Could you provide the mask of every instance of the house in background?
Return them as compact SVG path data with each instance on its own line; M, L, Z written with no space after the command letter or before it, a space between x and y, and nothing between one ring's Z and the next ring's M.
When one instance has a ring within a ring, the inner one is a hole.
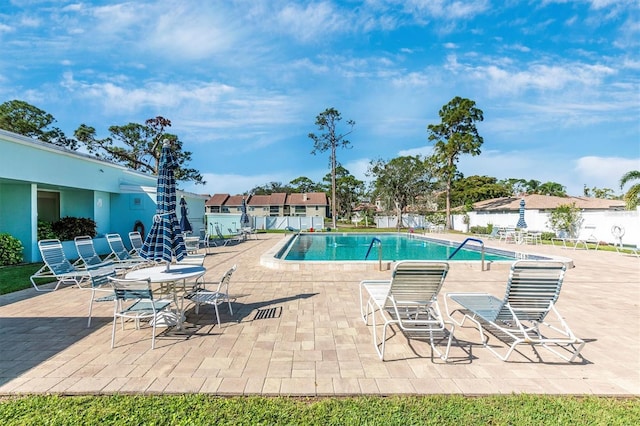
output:
M211 233L217 223L222 231L229 228L237 230L240 226L241 206L244 198L252 227L260 229L283 229L287 226L292 226L298 228L322 228L324 220L327 216L329 204L327 194L320 192L312 193L275 193L268 195L253 195L245 196L241 195L215 194L205 203L207 215L207 222ZM298 218L298 220L291 220L291 218Z
M99 238L107 233L120 233L126 243L128 233L136 228L136 222L141 222L145 231L150 230L156 209L156 177L129 169L125 167L84 154L9 132L0 129L0 233L8 233L22 242L25 262L36 262L41 260L37 244L37 220L52 222L67 216L93 219L97 224L96 246L99 251L103 251L107 244ZM189 219L196 230L198 223L204 223L204 203L208 196L178 192L178 197L184 194L189 206ZM78 254L68 253L70 244L66 244L67 255L75 259Z

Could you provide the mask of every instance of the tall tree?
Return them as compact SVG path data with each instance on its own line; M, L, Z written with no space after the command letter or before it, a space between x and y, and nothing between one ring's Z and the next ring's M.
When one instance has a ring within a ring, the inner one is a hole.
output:
M339 215L345 217L350 217L354 206L364 194L365 186L364 182L357 179L345 168L338 164L336 168L336 209ZM331 174L329 173L322 179L326 182L331 183Z
M319 152L324 152L330 149L331 188L332 227L336 230L336 168L337 164L336 151L338 147L347 148L350 146L350 142L344 137L351 133L356 122L350 119L346 122L350 129L342 134L337 134L336 129L338 122L342 120L340 112L333 108L328 108L317 116L315 123L320 132L325 132L318 135L309 132L308 137L314 141L314 148L311 153L314 155Z
M167 138L171 143L171 148L179 165L175 172L176 181L192 181L198 184L206 183L201 175L197 170L187 167L188 162L191 161L191 152L183 150L183 145L176 135L166 133L165 129L171 126L171 121L163 117L160 116L146 120L144 125L137 123L132 123L122 126L113 126L109 127L110 136L103 139L97 139L95 128L83 124L78 127L74 134L77 139L86 145L88 151L97 157L120 164L145 173L158 174L162 147L162 141Z
M367 174L375 178L373 182L373 197L380 197L389 209L395 209L398 217L398 228L400 228L402 220L402 212L406 207L415 203L417 197L429 191L434 174L432 165L429 160L418 156L401 156L388 161L379 160L371 161Z
M630 210L634 209L638 206L640 199L640 183L635 183L630 187L624 195L624 199L626 203L626 208ZM634 181L640 181L640 171L636 170L628 172L624 174L620 180L620 190L628 183Z
M79 147L76 140L67 137L61 129L51 125L57 121L52 115L41 109L26 102L18 100L12 100L0 104L0 128L45 142L75 150Z
M457 171L457 165L460 155L464 154L479 155L483 139L478 133L476 126L476 121L483 121L483 112L475 106L475 102L465 98L455 97L438 112L442 123L428 125L428 139L434 143L434 159L438 167L438 173L445 185L446 205L446 228L451 230L451 187Z

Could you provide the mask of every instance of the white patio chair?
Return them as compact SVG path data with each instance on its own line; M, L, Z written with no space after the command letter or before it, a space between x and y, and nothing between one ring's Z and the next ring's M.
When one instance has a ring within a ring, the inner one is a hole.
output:
M395 324L409 337L415 335L429 338L432 349L443 360L447 361L454 330L454 324L443 320L438 304L437 297L450 267L447 262L416 261L403 261L397 263L394 269L390 280L365 280L360 282L360 306L362 319L368 325L368 319L372 318L374 346L381 360L384 360L385 348L388 327ZM446 351L443 355L437 348L434 341L434 334L448 335ZM383 318L381 340L378 341L377 334L376 311ZM445 329L448 324L451 330ZM365 305L365 296L367 300Z
M220 281L215 284L216 286L215 290L207 288L207 282L198 282L192 291L184 298L189 300L195 304L195 311L198 315L200 305L213 305L214 307L218 326L221 327L221 324L218 305L227 302L230 314L233 315L233 312L229 296L229 285L232 274L236 271L237 267L235 264L233 267L226 271Z
M567 361L571 362L580 354L585 342L575 336L555 307L565 274L566 267L562 262L550 261L525 261L516 261L511 267L504 299L499 299L487 293L446 293L445 298L445 308L449 316L457 325L462 326L467 319L475 323L479 331L482 344L500 359L506 361L518 345L536 345L544 347ZM489 338L484 331L485 327L500 340L512 340L505 355L500 355L489 343ZM463 308L450 311L447 302L448 298ZM462 321L456 321L452 315L457 312L463 313ZM552 311L556 318L553 323L545 319ZM564 348L568 353L562 353L555 349L556 345ZM544 326L548 334L544 335L539 327Z
M113 291L115 295L111 345L112 350L115 345L115 336L117 319L120 318L122 330L124 330L124 319L130 319L134 320L136 329L140 329L140 324L141 320L149 320L152 327L152 339L151 348L155 349L156 326L158 313L167 309L171 305L171 300L154 300L150 279L142 280L121 279L110 277L109 279L113 287Z

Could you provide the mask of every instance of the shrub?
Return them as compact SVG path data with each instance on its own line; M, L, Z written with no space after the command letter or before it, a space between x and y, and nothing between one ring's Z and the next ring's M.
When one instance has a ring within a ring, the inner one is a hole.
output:
M0 266L13 265L23 262L23 246L21 242L16 238L7 233L0 233Z
M52 223L44 221L39 220L37 227L37 240L53 239L57 238L56 234L53 231L52 227Z
M96 229L97 225L95 221L89 218L65 217L52 224L52 229L59 240L63 241L72 240L77 236L82 236L87 235L93 238L96 236Z
M487 235L491 233L491 231L489 228L489 226L473 226L469 228L470 233L484 235L486 234Z
M565 231L570 237L575 237L579 228L580 228L583 220L579 209L574 204L559 205L556 209L552 210L549 216L549 224L552 229L556 231Z

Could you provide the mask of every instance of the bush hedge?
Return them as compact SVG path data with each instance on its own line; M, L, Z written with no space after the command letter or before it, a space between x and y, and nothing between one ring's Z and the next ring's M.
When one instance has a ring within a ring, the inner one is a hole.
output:
M0 266L14 265L23 262L23 250L24 248L21 242L16 238L7 233L0 233Z

